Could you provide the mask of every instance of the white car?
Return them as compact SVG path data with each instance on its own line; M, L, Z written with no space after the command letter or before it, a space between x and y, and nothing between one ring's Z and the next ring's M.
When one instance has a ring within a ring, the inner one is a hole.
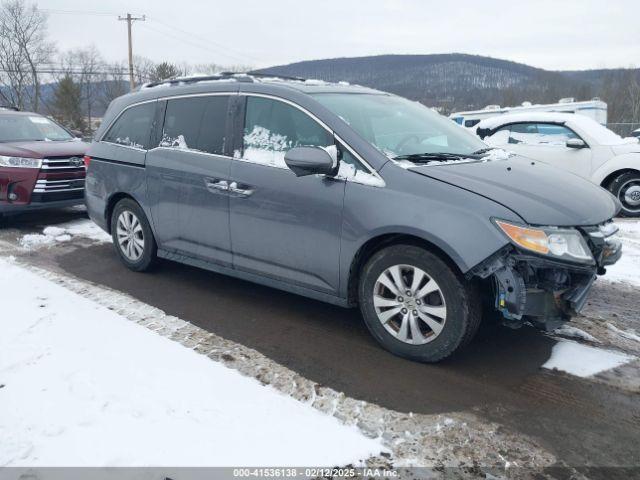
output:
M567 170L587 179L607 189L620 200L622 207L621 215L632 217L640 217L640 140L636 138L622 138L590 118L569 113L533 112L532 113L506 114L482 120L476 127L476 133L490 146L503 148L524 156Z

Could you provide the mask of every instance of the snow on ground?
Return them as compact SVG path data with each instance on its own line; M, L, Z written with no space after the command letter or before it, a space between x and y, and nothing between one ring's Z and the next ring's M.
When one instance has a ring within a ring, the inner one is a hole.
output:
M633 330L629 331L618 328L611 323L607 323L606 325L608 329L612 331L618 335L629 340L634 340L632 341L640 342L640 336Z
M598 343L601 341L596 338L588 333L574 326L564 324L558 328L553 331L554 334L560 335L566 337L575 338L583 340L594 343Z
M623 220L617 219L616 224L619 228L619 236L623 243L623 251L621 259L615 265L608 267L606 275L600 278L613 282L623 282L635 285L640 286L640 221L636 220Z
M622 353L589 346L566 340L561 340L553 347L551 356L543 366L543 368L562 371L576 376L585 378L593 376L597 374L623 365L636 359L636 357Z
M69 242L75 237L81 237L90 239L95 241L107 243L112 241L110 235L105 232L101 229L92 221L88 219L81 219L60 224L56 226L49 226L45 228L41 234L28 234L23 236L20 240L20 244L23 248L32 249L44 246L48 246L63 242Z
M5 260L0 260L0 300L3 310L0 335L0 466L125 466L316 465L321 466L343 465L366 458L383 450L380 441L363 437L356 428L342 425L337 420L238 373L125 319L114 312ZM61 227L71 236L75 225Z

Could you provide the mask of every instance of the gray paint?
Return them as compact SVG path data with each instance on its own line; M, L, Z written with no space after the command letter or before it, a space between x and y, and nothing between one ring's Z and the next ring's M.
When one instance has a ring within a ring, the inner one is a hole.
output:
M372 90L350 86L309 86L299 82L247 83L220 81L181 86L152 88L114 100L95 138L100 139L124 108L134 104L177 96L227 92L236 96L229 109L230 125L236 129L228 134L225 155L208 155L156 147L148 152L94 141L88 153L94 158L87 175L87 204L91 217L105 230L108 205L116 195L129 194L144 208L158 241L160 256L347 306L349 278L358 251L369 241L388 234L408 234L438 246L464 274L509 242L492 223L492 218L549 225L582 225L602 223L614 215L618 206L608 193L575 176L519 158L502 161L417 168L412 170L402 169L363 139L348 125L307 94L322 91L364 93ZM291 102L308 111L341 138L382 177L385 186L373 186L317 175L297 177L290 170L257 164L231 158L232 149L241 144L242 98L251 94L269 95ZM237 189L225 192L213 184L224 180ZM538 194L527 192L533 184Z
M472 163L444 166L422 166L411 171L452 184L492 199L508 207L530 224L535 225L572 226L583 225L594 225L614 216L619 208L617 201L611 194L602 188L575 175L558 169L543 163L529 160L522 157L514 157L507 160L482 163Z

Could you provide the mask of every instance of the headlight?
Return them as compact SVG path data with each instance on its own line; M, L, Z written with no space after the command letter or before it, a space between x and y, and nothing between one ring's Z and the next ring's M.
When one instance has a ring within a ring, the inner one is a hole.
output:
M30 168L40 168L42 163L42 159L8 156L4 156L0 155L0 167Z
M503 231L512 242L523 248L540 254L549 256L568 261L593 264L594 260L593 256L580 232L574 229L551 227L537 228L518 225L496 219L495 223Z

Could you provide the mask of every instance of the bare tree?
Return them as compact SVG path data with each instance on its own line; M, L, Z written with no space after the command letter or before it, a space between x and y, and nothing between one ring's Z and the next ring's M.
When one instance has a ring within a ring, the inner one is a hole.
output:
M99 102L101 103L102 107L106 109L112 100L127 93L129 90L129 85L127 80L128 76L128 67L126 63L122 62L113 62L115 63L110 63L105 66L105 73L102 77L101 82L101 88L99 94Z
M151 77L151 73L157 64L148 58L141 56L134 55L133 61L134 63L134 77L136 85L140 85L149 82Z
M41 91L39 68L50 60L55 50L54 45L47 40L47 17L35 4L29 5L23 0L10 0L2 3L0 10L0 50L2 58L0 64L10 82L10 86L20 107L24 106L25 96L31 96L31 107L37 111L40 105ZM32 91L25 87L25 81L28 77Z
M80 88L84 112L87 118L87 133L92 133L92 115L98 94L98 86L105 75L105 62L95 46L89 46L91 47L75 49L67 52L61 56L61 69L65 75L69 75Z

